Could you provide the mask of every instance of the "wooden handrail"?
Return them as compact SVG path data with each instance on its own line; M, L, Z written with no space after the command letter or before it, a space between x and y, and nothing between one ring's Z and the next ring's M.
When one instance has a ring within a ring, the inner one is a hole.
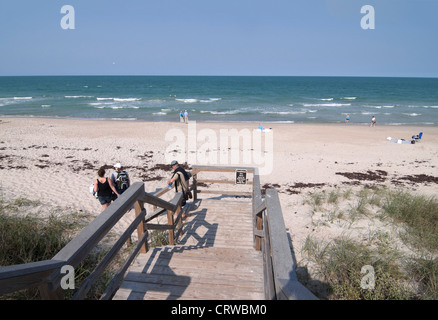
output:
M12 266L0 267L0 295L6 294L24 289L41 285L51 273L65 265L65 261L51 260L46 260L42 261Z
M175 244L175 228L179 228L176 234L177 237L181 231L181 218L182 212L181 207L182 193L176 193L172 201L166 201L157 197L157 193L150 194L145 192L143 182L136 182L131 185L116 201L99 215L50 260L25 264L4 267L0 267L0 294L5 294L28 288L38 286L43 299L62 299L63 295L60 289L60 282L63 276L60 269L66 265L76 268L133 205L135 207L136 217L92 273L82 284L75 294L73 299L83 299L91 286L98 278L137 228L139 241L126 260L122 268L108 287L103 298L108 299L116 289L124 272L139 252L146 252L148 233L146 226L146 211L143 203L148 203L162 208L155 211L153 217L149 216L150 220L167 211L169 220L168 225L170 244ZM173 221L175 212L178 217ZM166 193L160 190L160 194Z
M298 281L296 274L296 265L294 262L288 240L280 203L278 193L275 189L267 189L265 198L266 204L266 211L265 218L267 221L265 232L264 241L269 241L271 265L271 269L273 273L273 277L275 294L275 299L282 300L316 300L317 298L305 287Z
M248 171L253 173L258 168L250 167L244 167L224 166L213 166L199 165L195 165L193 166L192 167L192 175L196 174L202 171L221 172L235 172L236 169L244 169Z
M88 292L92 285L100 276L104 271L106 267L110 264L116 255L136 228L140 222L144 219L146 212L147 211L143 209L141 212L122 235L112 248L105 256L103 259L91 274L87 278L73 297L74 300L79 300L83 299Z
M176 211L176 207L177 207L175 200L178 196L179 195L175 195L175 197L169 202L162 199L153 195L153 194L146 193L142 199L142 201L167 210Z
M98 216L61 250L57 253L53 259L65 261L71 266L76 267L89 253L108 232L122 217L125 213L134 203L138 198L142 198L145 193L143 183L137 182L129 187L118 199Z

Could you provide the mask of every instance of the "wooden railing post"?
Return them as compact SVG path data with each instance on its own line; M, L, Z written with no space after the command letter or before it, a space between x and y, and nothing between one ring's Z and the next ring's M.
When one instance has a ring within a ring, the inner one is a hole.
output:
M135 213L135 215L136 217L141 214L142 211L145 210L143 201L136 201L134 205ZM146 231L146 226L144 222L142 220L137 227L138 240L139 239L140 240L143 236ZM148 245L147 241L141 246L140 253L147 253L148 249Z
M262 217L263 211L261 212L256 217L256 230L261 231L263 228L263 219ZM262 240L261 237L257 236L256 235L255 242L255 248L257 251L261 251L262 248L261 247Z
M182 223L182 215L183 215L181 211L182 211L182 208L180 203L177 207L176 212L176 214L177 218L179 214L181 214L181 218L178 221L177 225L177 229L179 229L181 227Z
M171 245L175 245L174 234L174 212L170 210L167 210L168 225L172 227L168 230L169 236L169 244Z
M39 286L38 289L40 293L42 301L43 300L64 300L64 296L62 288L60 286L56 288L58 289L52 290L50 288L49 283L46 283Z
M197 174L194 174L193 177L193 201L196 201L197 199Z
M253 171L253 175L252 198L253 221L254 235L254 246L257 251L262 251L262 243L261 232L263 229L263 211L265 210L266 206L265 202L262 199L261 191L260 186L260 179L258 169L254 167Z
M181 202L180 204L178 204L175 214L176 215L177 223L176 227L172 230L176 231L174 230L178 231L176 232L174 241L176 241L177 243L180 234L182 230L181 229L183 221L182 216L183 212L182 212L183 210L181 206Z

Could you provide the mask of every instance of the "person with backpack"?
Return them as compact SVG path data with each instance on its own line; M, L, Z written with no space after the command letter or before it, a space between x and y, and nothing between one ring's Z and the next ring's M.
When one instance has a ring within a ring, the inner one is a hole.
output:
M186 205L186 200L188 200L188 198L192 198L192 196L189 189L189 184L190 174L185 171L179 164L176 160L175 160L171 162L171 166L174 171L172 177L167 181L168 185L170 185L174 183L176 192L182 192L183 194L182 206ZM183 218L185 218L185 214L183 214Z
M130 185L130 179L128 174L123 168L121 164L122 163L116 163L114 166L115 170L116 171L112 173L111 178L112 181L118 193L121 194L127 190Z

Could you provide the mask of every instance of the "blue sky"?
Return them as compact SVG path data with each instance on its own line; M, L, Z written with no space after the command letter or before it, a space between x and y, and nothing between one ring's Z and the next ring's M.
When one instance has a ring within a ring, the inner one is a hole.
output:
M438 0L208 0L42 0L2 0L0 4L0 75L259 75L322 76L391 76L438 77L438 18ZM75 30L65 30L60 27L62 5L72 5L75 10ZM360 23L363 16L360 11L363 5L372 5L375 10L375 30L362 30Z

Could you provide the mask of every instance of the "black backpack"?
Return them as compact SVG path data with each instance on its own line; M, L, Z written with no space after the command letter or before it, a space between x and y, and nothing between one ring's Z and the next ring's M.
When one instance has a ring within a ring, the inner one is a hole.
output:
M116 179L117 183L117 188L120 190L126 190L129 186L130 185L129 180L128 173L127 175L126 171L122 171L118 173ZM120 180L117 181L117 178L118 179Z

